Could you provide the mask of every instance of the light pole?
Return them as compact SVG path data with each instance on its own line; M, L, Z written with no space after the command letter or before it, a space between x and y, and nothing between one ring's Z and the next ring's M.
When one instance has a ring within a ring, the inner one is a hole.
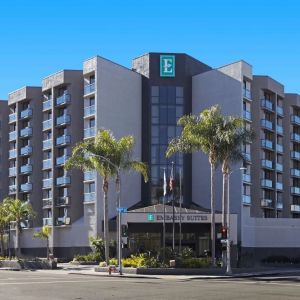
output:
M242 167L241 168L233 170L228 173L227 190L227 240L226 249L227 255L226 263L227 261L226 268L226 273L227 275L231 275L232 274L231 263L231 253L230 234L230 200L229 195L230 195L229 191L230 183L230 177L232 173L238 170L245 170L248 168Z
M120 167L111 162L110 160L105 157L101 155L91 154L93 156L98 157L103 160L107 162L109 164L114 167L117 172L116 187L117 185L117 209L118 213L117 218L117 227L118 235L117 233L118 247L118 258L119 270L119 274L122 275L122 247L121 238L122 240L121 233L121 206L120 208L121 202L121 182L120 171ZM105 242L108 243L108 241Z

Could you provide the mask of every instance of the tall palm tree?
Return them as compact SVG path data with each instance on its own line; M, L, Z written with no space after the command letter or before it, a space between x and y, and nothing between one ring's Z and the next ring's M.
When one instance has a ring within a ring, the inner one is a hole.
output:
M3 204L10 220L15 222L16 230L16 255L19 256L21 255L20 242L20 237L22 230L22 225L21 227L22 222L25 222L35 216L35 214L31 205L27 202L22 201L19 199L9 198L5 198L3 202Z
M120 178L117 178L120 170L133 170L142 174L146 183L148 179L148 169L146 164L132 159L133 154L134 140L134 136L125 136L117 140L109 130L100 129L97 133L94 139L91 139L80 142L73 148L72 155L65 164L65 169L78 168L86 171L89 170L94 170L102 176L103 203L104 207L104 230L105 252L105 258L108 265L109 261L109 241L108 218L108 198L109 178L116 178L117 189L119 184Z
M51 227L49 227L48 225L44 225L41 230L37 232L35 232L33 236L34 238L38 238L44 240L46 240L46 248L47 258L49 261L49 239L51 235Z
M177 125L183 126L181 136L174 139L169 144L166 154L169 157L178 152L189 153L201 151L207 155L210 164L211 174L211 188L210 192L211 202L211 230L212 252L212 264L216 266L215 253L215 244L216 240L215 233L215 192L214 194L215 186L215 170L219 161L219 136L216 134L222 126L223 122L223 118L219 106L217 105L203 111L198 115L187 115L180 118Z

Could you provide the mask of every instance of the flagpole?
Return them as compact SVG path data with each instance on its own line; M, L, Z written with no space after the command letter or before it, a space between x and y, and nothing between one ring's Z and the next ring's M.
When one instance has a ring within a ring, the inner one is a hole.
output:
M174 181L174 162L172 162L172 173L170 179L170 185L172 192L172 216L173 214L172 221L172 247L173 253L175 250L175 202L174 204L175 200Z
M165 215L165 207L166 197L167 189L166 172L166 168L164 168L164 184L163 189L164 187L163 204L163 261L165 264L165 250L166 244L165 246L166 240L166 232Z
M180 174L179 181L180 179L179 185L180 197L179 199L180 203L179 220L179 254L181 254L182 238L182 225L181 218L182 202L182 170L180 167L180 172L179 176Z

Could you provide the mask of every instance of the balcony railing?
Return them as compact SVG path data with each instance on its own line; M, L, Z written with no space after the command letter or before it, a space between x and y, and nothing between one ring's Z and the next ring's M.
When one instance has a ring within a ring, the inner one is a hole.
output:
M65 155L61 156L57 158L56 159L56 164L57 166L64 165L67 160L69 157L68 155Z
M43 179L42 183L42 187L45 188L51 188L52 186L52 181L53 183L52 178L45 178L47 179Z
M84 138L90 138L95 137L95 133L96 133L95 127L92 127L84 129Z
M243 204L248 205L252 204L251 203L251 196L249 195L244 195L243 194L242 199Z
M52 167L52 159L50 158L51 159L47 159L43 160L43 167L42 165L43 169L51 169Z
M298 204L292 204L291 207L291 212L298 213L300 213L300 205Z
M21 128L20 135L21 137L25 137L33 135L32 134L32 127L28 127L30 126L26 127L22 129Z
M70 201L71 203L71 198L68 196L64 196L66 197L60 197L56 198L55 203L56 206L66 206L71 204Z
M243 97L245 97L250 100L251 98L251 90L249 89L243 88Z
M95 201L96 197L96 193L95 192L92 192L88 193L84 193L84 202L90 202Z
M84 117L92 116L95 115L95 105L91 105L93 106L85 107L84 110Z
M300 160L300 152L296 151L291 151L291 158L295 159Z
M264 119L262 119L261 122L261 126L268 129L273 130L273 123L271 121Z
M261 107L264 108L268 109L269 110L273 110L273 104L270 100L264 99L262 99L261 102Z
M84 88L84 95L85 95L95 92L95 83L90 83L92 84L85 85Z
M276 163L276 171L281 172L283 172L283 164L280 163Z
M262 199L261 202L261 206L265 208L273 208L273 200L269 199Z
M264 188L273 188L273 184L272 180L266 179L262 179L261 182L261 186Z
M69 114L65 114L63 115L62 115L56 118L56 125L60 125L69 124L71 120L71 118Z
M242 176L243 181L247 183L251 183L251 176L252 175L243 173Z
M56 185L67 185L71 183L71 179L70 176L60 176L62 177L58 177L56 180Z
M43 199L43 207L51 207L53 202L52 203L52 198L45 198L47 199Z
M276 130L277 133L281 135L283 135L283 127L279 125L277 125Z
M15 194L17 190L17 187L14 183L13 185L9 185L9 194Z
M70 143L71 139L70 135L63 135L59 137L56 140L56 145L65 145Z
M9 132L9 141L11 141L16 140L17 136L17 132L15 131L11 131L13 132Z
M298 195L300 195L300 187L291 187L291 194Z
M21 166L20 171L20 173L24 174L29 173L33 172L32 171L32 166L31 164L28 164Z
M9 123L12 123L16 122L17 118L17 114L15 113L11 113L13 114L9 114Z
M47 130L52 128L52 119L47 119L49 120L44 120L43 123L43 130Z
M9 151L9 159L16 158L17 156L17 150L16 149L12 149L10 150Z
M244 152L243 155L245 160L249 162L251 162L251 153Z
M70 94L66 93L63 94L63 95L57 98L56 99L56 104L57 106L66 104L70 102L71 101L71 97Z
M273 149L273 142L269 140L265 139L262 139L261 142L261 146L264 147L262 148Z
M295 168L291 169L291 176L298 177L300 177L300 169L293 169Z
M20 154L25 156L26 155L30 155L32 152L32 147L30 146L25 146L20 149Z
M15 176L16 176L17 172L17 168L16 167L12 167L10 168L9 169L9 175L10 177Z
M43 226L47 226L45 225L52 226L53 224L53 219L51 218L43 218Z
M26 109L22 111L21 110L20 117L22 119L28 118L32 116L32 109L30 108L28 108Z
M58 217L56 220L56 226L66 225L70 225L71 224L71 220L70 217Z
M283 109L283 107L279 106L277 106L276 109L277 114L282 115L284 114Z
M43 140L43 150L46 150L51 148L52 146L52 139L46 139L48 140Z
M25 184L21 184L20 189L21 192L28 192L32 190L32 183L23 183Z
M276 147L276 151L282 153L283 153L283 145L277 144Z
M52 99L50 99L48 100L43 102L43 111L48 110L50 110L52 107Z
M251 121L252 117L251 119L251 112L246 110L244 110L243 113L243 118L249 121Z
M272 169L273 167L273 162L271 160L263 159L261 160L261 164L263 168L267 168Z
M283 208L283 203L284 202L280 201L277 200L276 206L278 210L282 210Z
M85 172L84 173L84 181L94 181L96 177L96 172L94 171L87 171Z
M293 124L300 125L300 116L294 115L291 116L291 121Z
M276 189L281 191L282 189L283 191L283 183L279 182L276 182Z
M291 140L296 142L300 142L300 134L295 133L291 133Z

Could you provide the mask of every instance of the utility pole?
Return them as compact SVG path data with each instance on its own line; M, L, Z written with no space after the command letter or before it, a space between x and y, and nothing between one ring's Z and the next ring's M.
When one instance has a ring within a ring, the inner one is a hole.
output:
M180 203L179 220L179 254L181 254L182 242L182 224L181 217L182 203L182 199L183 201L182 196L182 170L180 167L180 172L179 176L180 174L179 181L179 188L180 194L179 199Z
M172 192L172 216L173 214L172 221L172 250L175 251L175 189L174 191L175 187L174 170L174 162L172 162L172 166L170 180L170 189Z

